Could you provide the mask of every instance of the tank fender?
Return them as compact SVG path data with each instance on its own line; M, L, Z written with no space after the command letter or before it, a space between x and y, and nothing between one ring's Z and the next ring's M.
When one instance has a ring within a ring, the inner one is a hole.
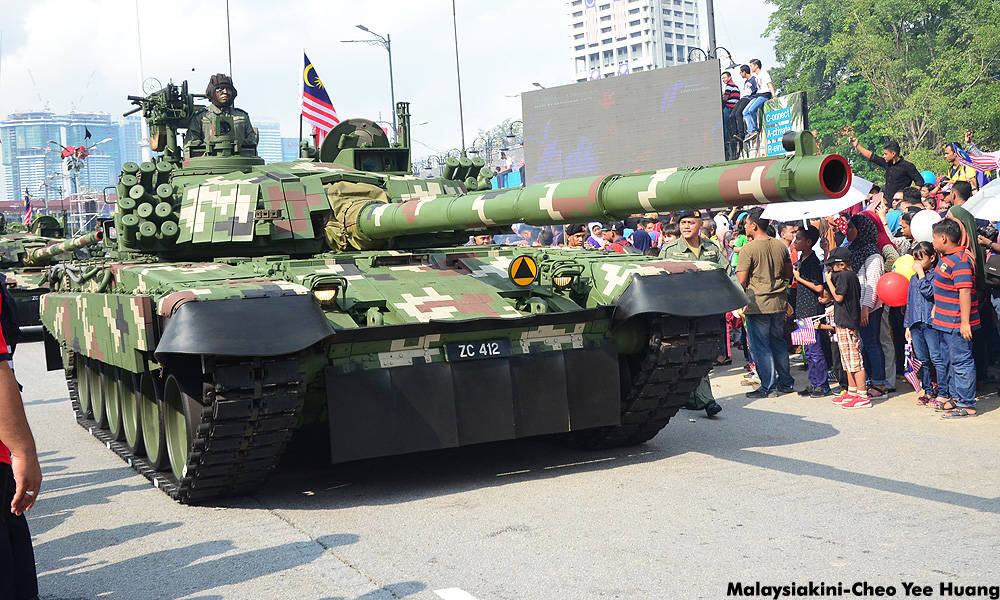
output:
M161 355L170 354L224 355L231 356L271 356L295 353L334 335L334 330L311 294L290 296L251 298L236 298L221 300L187 302L180 305L165 322L162 335L154 352L158 360L163 360Z
M721 269L645 275L633 274L632 280L615 303L612 325L616 326L637 315L656 313L692 317L724 314L747 305L749 300L741 288Z

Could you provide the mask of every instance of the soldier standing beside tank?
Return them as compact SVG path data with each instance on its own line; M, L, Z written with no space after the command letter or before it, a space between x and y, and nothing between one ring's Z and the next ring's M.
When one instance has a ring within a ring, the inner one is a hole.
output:
M661 258L685 261L702 261L709 262L725 270L728 275L732 278L732 268L721 249L716 243L701 236L702 216L699 211L682 211L677 213L680 236L674 241L663 246L660 251ZM692 394L691 399L685 407L694 410L705 410L708 416L713 416L721 412L722 408L714 399L707 374Z
M191 117L185 137L185 146L204 144L206 130L210 131L212 121L220 116L232 117L235 138L239 146L241 155L256 156L256 149L258 142L258 135L251 123L248 113L233 106L237 92L230 77L221 73L212 76L206 89L206 97L212 102L209 106L198 111ZM216 132L216 134L225 134L228 132Z

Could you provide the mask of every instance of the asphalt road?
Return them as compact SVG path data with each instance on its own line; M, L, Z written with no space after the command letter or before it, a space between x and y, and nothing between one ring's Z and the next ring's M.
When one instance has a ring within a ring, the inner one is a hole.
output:
M61 372L46 373L40 342L19 345L16 364L45 476L38 504L30 513L42 599L250 598L463 600L601 598L646 599L725 598L730 582L754 585L842 584L846 597L857 582L894 587L896 597L904 597L903 581L932 586L932 597L940 597L940 584L999 586L1000 480L997 397L993 393L982 402L983 416L952 422L914 403L913 391L896 395L868 410L844 410L827 401L787 396L748 402L739 383L743 369L731 367L713 374L714 391L725 409L716 419L684 410L650 444L602 452L576 452L542 440L526 440L336 466L324 465L319 441L297 443L270 484L255 495L210 506L181 506L169 500L75 423ZM794 370L801 385L806 373Z

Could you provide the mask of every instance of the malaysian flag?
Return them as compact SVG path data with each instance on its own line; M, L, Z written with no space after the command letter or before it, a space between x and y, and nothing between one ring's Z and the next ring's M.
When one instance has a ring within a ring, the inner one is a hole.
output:
M26 187L24 197L24 206L23 223L25 226L29 226L33 219L33 213L32 208L30 202L30 197L28 189Z
M798 319L794 321L798 328L791 333L791 340L793 345L808 345L816 342L815 330L811 319Z
M302 117L313 127L313 131L320 133L320 141L334 127L340 122L335 109L324 86L311 62L304 53L305 67L303 77Z
M584 0L584 18L585 40L588 45L599 43L598 16L597 13L597 0Z
M919 391L921 387L919 375L919 371L922 366L921 362L917 360L912 350L912 345L907 343L905 347L906 369L904 373L904 377L911 385L915 391Z
M956 147L955 149L959 162L978 171L991 171L1000 168L1000 152L985 153L978 155L971 155L966 151Z
M616 39L621 39L626 37L626 0L613 0L612 5L612 20L613 32Z

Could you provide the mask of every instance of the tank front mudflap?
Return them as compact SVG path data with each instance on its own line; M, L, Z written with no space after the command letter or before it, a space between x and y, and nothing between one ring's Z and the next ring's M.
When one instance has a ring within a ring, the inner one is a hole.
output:
M273 356L295 353L334 334L332 327L313 298L306 295L287 296L187 302L179 306L165 324L163 333L156 347L155 354L158 359L164 354L186 354L240 356Z
M650 275L635 275L617 302L612 321L616 325L636 315L660 313L688 317L720 315L747 305L749 300L738 285L721 269Z
M608 342L578 349L512 356L508 358L429 363L348 373L334 367L327 367L325 376L328 399L332 463L363 459L619 424L621 407L618 354L614 342Z

